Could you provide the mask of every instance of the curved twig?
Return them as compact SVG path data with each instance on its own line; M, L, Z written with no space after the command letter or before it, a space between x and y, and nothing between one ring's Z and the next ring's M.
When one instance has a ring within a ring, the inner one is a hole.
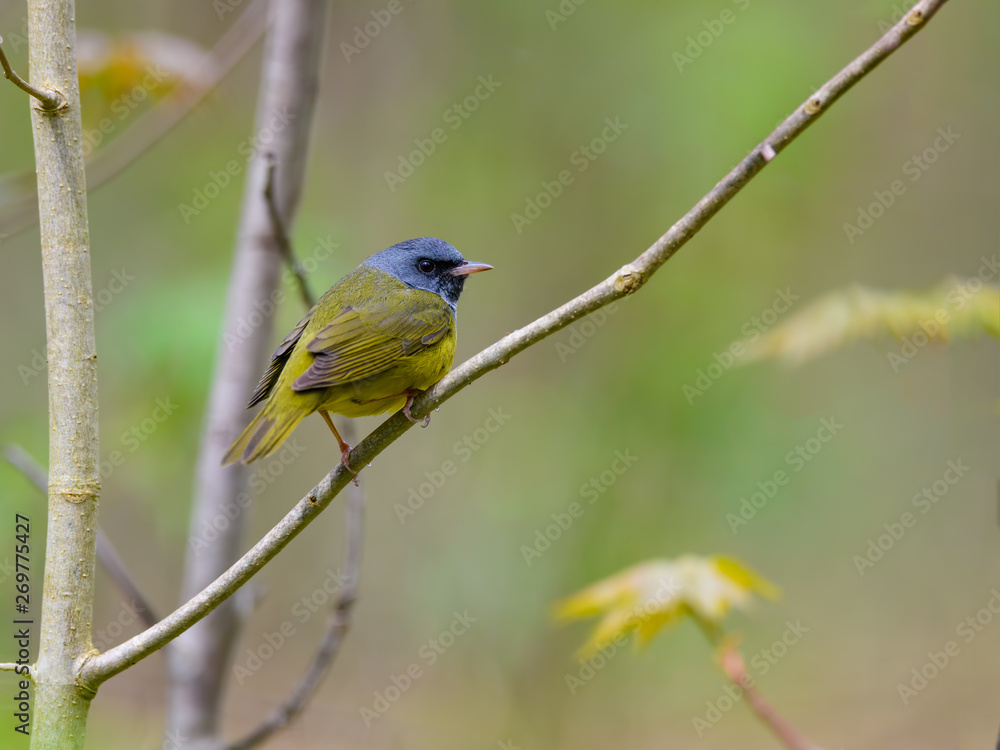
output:
M422 417L488 372L505 364L510 358L583 316L636 291L783 149L817 120L840 96L857 83L925 25L947 0L921 0L887 33L804 102L688 212L646 251L602 282L553 311L505 337L457 367L432 388L414 400L410 410L414 417ZM160 623L107 652L89 658L81 666L80 679L93 688L158 649L210 612L257 572L313 520L354 477L351 472L338 464L276 525L231 568ZM378 426L351 454L351 464L364 467L414 424L399 412Z
M3 40L0 36L0 66L3 70L5 77L18 87L39 101L41 105L40 110L47 112L54 112L67 106L67 101L64 95L57 91L36 87L21 78L12 68L2 48Z
M331 667L350 624L351 615L357 596L363 538L363 519L364 497L360 486L350 483L347 489L348 496L345 510L346 530L346 543L344 555L344 573L345 581L329 612L326 628L315 656L300 681L287 699L259 726L243 738L227 746L226 750L250 750L285 726L303 710ZM345 431L345 439L352 439Z

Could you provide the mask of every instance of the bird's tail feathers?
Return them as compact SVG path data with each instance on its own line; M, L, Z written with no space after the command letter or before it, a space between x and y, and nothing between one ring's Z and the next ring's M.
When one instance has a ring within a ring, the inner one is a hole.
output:
M274 410L269 403L260 411L226 453L222 461L223 466L240 460L244 464L248 464L255 460L265 457L276 451L307 413L299 410Z

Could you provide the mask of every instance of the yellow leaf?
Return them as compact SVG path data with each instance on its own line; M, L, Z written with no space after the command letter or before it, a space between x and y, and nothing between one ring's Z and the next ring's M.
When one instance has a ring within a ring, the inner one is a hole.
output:
M578 655L585 659L614 640L635 633L637 646L646 645L660 630L686 617L695 616L705 627L716 628L732 608L748 608L755 593L768 598L776 598L779 593L777 587L738 561L727 557L706 557L687 555L671 560L653 560L629 568L594 584L556 604L554 616L564 619L577 619L601 615L601 620Z

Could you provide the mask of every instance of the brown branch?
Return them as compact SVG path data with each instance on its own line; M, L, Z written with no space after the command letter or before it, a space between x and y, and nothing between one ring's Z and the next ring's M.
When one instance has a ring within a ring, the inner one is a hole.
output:
M264 194L272 229L272 236L276 245L289 269L295 276L301 297L307 310L311 309L315 304L316 300L309 287L306 271L296 257L279 210L275 193L276 155L272 152L267 152L266 156L267 166L267 174Z
M111 542L100 526L97 530L96 549L98 560L118 587L122 594L133 602L138 615L146 627L152 627L158 620L144 595L129 574L126 566ZM23 474L45 495L48 490L48 476L44 468L37 462L20 446L12 444L4 447L4 456L9 463Z
M424 394L415 399L410 411L416 417L422 417L488 372L505 364L510 358L585 315L635 292L783 149L817 120L829 106L922 28L947 0L921 0L882 38L831 79L793 113L645 252L597 285L544 316L510 334L457 367ZM304 529L352 479L352 473L338 464L276 525L233 566L154 627L105 653L93 657L82 665L80 679L93 687L154 652L207 614L237 590ZM362 468L414 425L399 412L378 427L352 451L352 464Z
M742 655L733 643L723 644L720 656L722 668L728 679L742 690L749 706L754 712L788 750L819 750L819 748L808 740L766 700L754 684L752 678L747 671Z
M0 66L3 70L5 77L18 87L39 101L41 110L48 113L55 112L68 106L65 96L58 91L36 87L25 81L13 70L2 48L3 40L0 36Z
M225 750L247 750L256 746L285 726L303 710L331 667L350 624L352 612L357 596L363 537L363 519L364 497L361 487L353 483L347 489L347 501L345 510L346 542L344 557L344 573L345 581L329 612L326 628L317 651L303 676L288 698L259 726L243 738L229 745ZM345 431L345 439L351 439L350 435Z

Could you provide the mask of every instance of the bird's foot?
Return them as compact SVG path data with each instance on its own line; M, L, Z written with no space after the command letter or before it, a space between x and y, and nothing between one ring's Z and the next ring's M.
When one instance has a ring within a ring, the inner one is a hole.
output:
M358 472L351 469L349 464L350 454L352 449L350 445L344 441L335 426L328 412L324 410L318 410L318 412L325 420L337 441L341 452L341 463L348 471L354 475L354 484L359 487L358 476Z
M358 473L360 472L352 470L349 463L352 447L343 441L340 445L341 455L341 463L347 471L353 474L353 481L355 486L359 486Z
M410 411L414 398L424 392L419 390L416 390L408 392L406 404L404 406L402 411L409 421L416 424L422 421L419 418L414 418ZM429 413L423 420L422 427L426 428L429 424L431 418Z

